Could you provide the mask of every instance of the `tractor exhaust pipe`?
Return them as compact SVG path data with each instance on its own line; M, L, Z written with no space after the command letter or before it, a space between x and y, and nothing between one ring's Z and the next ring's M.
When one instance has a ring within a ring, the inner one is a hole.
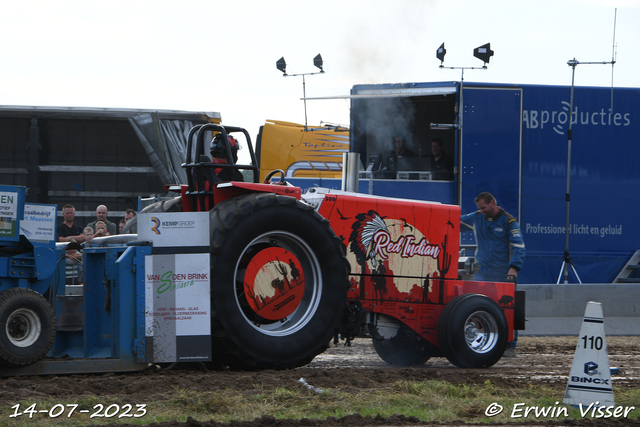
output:
M356 193L358 192L358 183L360 159L360 153L354 152L345 152L343 156L342 181L341 190Z

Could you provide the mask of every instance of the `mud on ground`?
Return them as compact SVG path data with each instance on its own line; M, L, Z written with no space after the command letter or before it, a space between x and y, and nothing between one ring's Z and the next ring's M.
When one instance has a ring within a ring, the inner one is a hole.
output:
M443 380L455 384L476 385L489 380L498 387L519 388L542 385L564 391L577 343L577 337L524 337L519 339L518 358L504 358L490 369L473 370L456 368L444 358L435 358L418 367L398 367L386 365L376 354L369 339L357 339L349 347L341 343L330 348L307 366L293 370L248 372L218 371L204 372L200 366L190 365L175 369L156 371L152 369L136 373L2 378L0 382L0 401L3 407L21 401L46 397L53 400L72 401L74 397L89 396L121 397L123 401L154 402L168 399L176 388L197 391L233 390L241 393L252 393L257 383L265 389L305 387L298 381L303 377L310 386L357 393L392 386L399 381ZM620 373L612 377L615 387L640 388L640 336L626 337L609 336L607 340L610 366L619 368ZM426 425L417 419L404 417L368 418L353 416L338 420L306 421L277 420L267 416L253 422L233 423L237 426L257 427L266 426L290 427L300 425L339 425L343 426L386 425ZM191 420L186 423L173 422L153 425L160 427L171 426L178 427L191 426L224 425ZM636 425L635 421L620 419L614 425ZM603 425L587 420L580 420L574 425ZM572 425L568 419L557 425ZM518 425L541 425L532 422ZM543 425L554 425L548 422Z

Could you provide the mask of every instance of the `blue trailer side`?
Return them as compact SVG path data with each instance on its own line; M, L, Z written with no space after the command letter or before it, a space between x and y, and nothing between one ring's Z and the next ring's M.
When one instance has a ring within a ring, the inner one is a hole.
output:
M640 89L632 88L613 89L613 113L611 88L576 87L574 95L573 131L571 157L569 220L569 252L583 282L611 282L640 245L637 237L640 230L634 217L633 200L635 191L640 183L640 172L636 166L640 153L638 120L640 116ZM524 214L521 223L530 255L528 272L522 275L528 279L533 273L555 282L558 273L564 245L566 220L567 156L567 140L570 88L535 86L526 91L523 119L524 130L522 203Z
M483 190L493 193L504 208L519 219L527 247L527 259L518 280L522 283L556 283L562 264L565 250L568 137L570 86L489 84L450 82L355 85L351 92L351 122L350 145L352 151L359 152L365 170L372 153L390 154L392 137L399 134L407 138L411 147L428 166L431 140L438 137L444 141L445 150L455 161L456 169L452 180L436 180L429 174L399 174L400 170L381 169L369 175L361 173L359 192L388 196L428 200L459 204L465 213L475 210L474 197ZM593 283L612 282L640 245L637 238L640 230L634 218L631 200L640 182L640 170L634 166L640 157L640 88L623 88L576 87L574 92L573 137L571 157L569 220L569 253L582 282ZM338 180L291 179L293 184L306 188L315 184L330 187L340 187ZM464 233L461 244L473 246L474 240L470 233ZM569 280L577 281L572 273Z

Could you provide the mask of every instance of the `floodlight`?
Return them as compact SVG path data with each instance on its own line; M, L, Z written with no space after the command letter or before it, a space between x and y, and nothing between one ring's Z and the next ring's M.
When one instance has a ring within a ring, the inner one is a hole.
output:
M286 63L284 57L281 57L276 63L276 65L277 69L281 71L285 76L286 74Z
M486 44L475 49L474 48L473 54L475 57L483 61L485 64L489 62L491 57L495 54L494 53L490 48L490 43Z
M444 62L444 58L446 53L446 50L443 42L442 45L437 49L436 56L441 62L442 63Z
M286 63L284 57L282 57L276 62L276 66L278 70L282 72L285 77L292 77L301 76L303 83L303 95L305 114L305 130L307 130L307 123L306 100L306 89L305 76L310 75L314 75L324 73L323 66L323 60L320 53L313 60L314 65L321 70L318 72L308 73L292 74L290 75L286 73Z
M321 72L325 72L323 70L323 61L320 53L314 59L313 61L315 66L320 69Z

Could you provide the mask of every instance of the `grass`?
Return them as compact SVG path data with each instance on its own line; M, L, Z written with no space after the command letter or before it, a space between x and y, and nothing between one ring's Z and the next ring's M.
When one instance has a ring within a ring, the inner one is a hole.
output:
M10 417L17 410L9 406L0 406L0 426L36 426L40 427L97 425L112 423L125 423L144 425L174 420L185 421L189 417L202 421L214 420L220 422L229 422L233 420L252 420L266 415L279 419L325 419L329 417L339 418L355 414L372 417L399 414L425 421L443 421L461 420L474 423L507 422L513 421L526 422L583 418L579 409L567 407L562 404L563 393L555 389L531 386L523 389L505 389L497 387L489 381L477 386L455 385L441 381L423 381L419 382L399 381L391 387L356 393L332 389L315 392L301 387L266 389L257 385L250 393L231 390L208 392L197 392L176 388L167 400L148 403L145 408L146 414L141 417L117 417L124 412L124 405L130 403L104 397L86 397L73 402L63 402L44 399L40 401L19 402L22 412L30 405L36 403L36 410L52 411L48 413L34 413L31 419L26 412L18 417ZM640 413L640 390L613 389L617 405L637 408L628 413L628 418L637 420ZM485 414L491 403L499 404L504 410L493 418ZM95 405L103 405L102 415L110 407L110 417L90 417L100 408ZM536 416L534 408L547 410L547 416ZM66 405L78 404L75 412L68 418L71 407ZM134 404L129 415L135 415L137 409ZM524 417L526 408L531 408L528 416ZM63 412L55 418L48 415ZM590 411L586 418L592 417ZM81 414L80 410L89 410Z

